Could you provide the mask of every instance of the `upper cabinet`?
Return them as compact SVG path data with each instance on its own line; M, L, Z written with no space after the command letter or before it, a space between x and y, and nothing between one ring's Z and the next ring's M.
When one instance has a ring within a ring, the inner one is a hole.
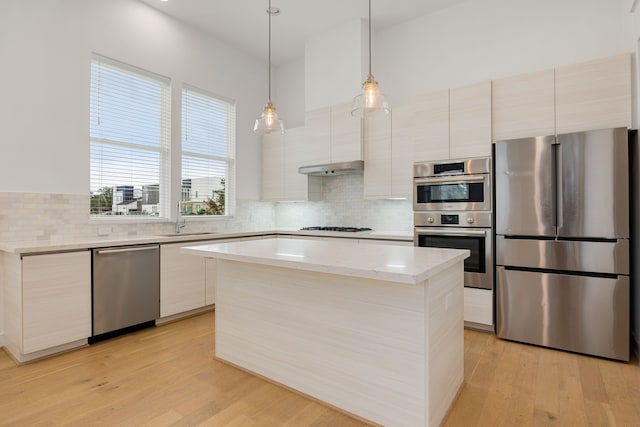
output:
M493 125L493 140L499 140L521 138L539 135L551 135L555 132L554 79L554 69L514 76L493 81L492 105Z
M556 96L556 134L612 127L631 127L632 116L631 61L630 53L579 64L557 68L555 72Z
M317 179L298 173L298 168L312 164L316 153L313 149L316 143L309 138L309 130L305 127L287 129L285 134L275 133L264 135L262 141L262 201L293 201L316 200L321 196L321 188Z
M307 112L305 116L305 127L308 133L308 140L312 142L313 146L309 147L311 151L312 162L306 165L343 162L363 159L362 137L363 131L362 119L351 116L351 104L342 104Z
M359 160L363 160L363 149L362 145L363 135L363 126L362 119L351 115L351 103L346 104L342 104L331 107L331 163Z
M428 93L415 98L408 106L412 118L408 121L413 141L413 157L416 162L487 156L491 156L491 81L486 81L477 84Z
M399 123L396 132L401 132L413 141L413 158L415 162L449 159L449 89L421 95L413 99L407 106L402 114L405 118L399 118Z
M392 141L391 137L392 127L392 114L385 115L364 119L364 138L365 142L364 153L364 198L385 198L392 197L391 191L392 169Z
M625 54L588 62L501 79L493 81L493 140L497 140L527 137L539 135L549 135L613 127L631 127L632 115L631 86L631 58L629 54Z
M272 133L262 136L262 191L261 199L264 201L278 201L284 199L284 135L277 133Z
M490 156L492 140L491 115L491 81L487 81L463 87L449 89L449 117L450 125L449 158L454 159L458 158Z

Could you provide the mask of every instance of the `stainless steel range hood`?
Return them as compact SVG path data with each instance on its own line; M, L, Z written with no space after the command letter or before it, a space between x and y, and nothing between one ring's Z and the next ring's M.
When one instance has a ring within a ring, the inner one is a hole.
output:
M364 167L364 163L361 159L356 161L352 161L317 165L299 167L298 173L315 176L332 176L363 171Z

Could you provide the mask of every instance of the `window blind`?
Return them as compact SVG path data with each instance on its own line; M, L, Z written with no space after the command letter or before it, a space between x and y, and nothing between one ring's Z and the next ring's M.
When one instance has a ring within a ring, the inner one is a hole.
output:
M90 127L90 184L91 202L90 211L92 216L116 215L125 217L136 216L155 216L165 218L169 217L169 213L170 113L170 79L94 54L91 64Z
M182 172L182 215L232 215L235 207L235 102L209 94L204 91L184 85L182 92L182 124L181 128L182 152L181 160Z

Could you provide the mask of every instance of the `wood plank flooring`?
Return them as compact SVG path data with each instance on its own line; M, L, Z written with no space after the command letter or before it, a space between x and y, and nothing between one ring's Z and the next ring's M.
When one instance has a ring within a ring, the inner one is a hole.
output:
M361 426L365 424L313 401L213 359L213 334L214 314L210 312L195 317L134 333L33 363L17 367L5 353L0 351L0 426L68 425L73 426L311 426ZM465 330L465 385L443 426L640 426L640 369L636 361L627 364L499 340L491 334Z

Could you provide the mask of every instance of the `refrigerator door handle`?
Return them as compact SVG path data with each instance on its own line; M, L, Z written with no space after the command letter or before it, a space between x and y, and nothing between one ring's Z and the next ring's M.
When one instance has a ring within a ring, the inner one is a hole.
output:
M561 143L557 143L553 145L554 149L554 153L555 171L554 169L556 188L556 202L555 200L556 208L556 234L558 233L558 229L563 226L563 185L562 150Z

